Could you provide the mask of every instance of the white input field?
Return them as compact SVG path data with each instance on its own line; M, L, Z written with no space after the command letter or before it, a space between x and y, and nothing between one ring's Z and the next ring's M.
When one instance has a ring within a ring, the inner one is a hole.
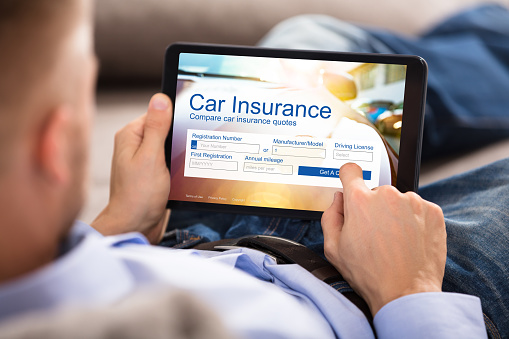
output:
M205 141L197 140L196 145L196 149L199 150L217 151L226 152L249 153L259 154L260 146L261 145L257 144L237 143L221 142L209 141Z
M215 170L238 171L238 162L236 161L213 160L191 158L189 164L189 168L194 168Z
M265 173L273 174L292 175L293 173L293 166L289 165L268 164L264 163L259 163L246 162L244 165L244 172L248 172Z
M296 147L288 146L278 146L272 145L272 155L285 156L301 157L312 158L320 158L325 159L326 155L326 150L321 148Z
M333 158L337 160L357 161L361 161L372 162L373 160L373 152L355 151L351 151L339 150L335 149L333 153Z

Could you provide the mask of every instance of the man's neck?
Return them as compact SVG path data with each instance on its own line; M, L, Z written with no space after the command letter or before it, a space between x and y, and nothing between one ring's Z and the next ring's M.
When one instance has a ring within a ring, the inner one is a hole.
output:
M0 222L0 283L8 281L27 274L53 261L58 255L59 248L62 238L62 234L55 234L55 221L47 218L36 208L30 211L26 210L23 214L17 209L12 208L9 210L6 209L10 204L6 202L2 207L0 204L0 214L2 218Z
M20 246L19 243L14 246L15 242L11 242L5 238L0 240L0 284L9 281L27 274L52 262L58 256L58 243L50 247L34 249L31 244L27 242Z

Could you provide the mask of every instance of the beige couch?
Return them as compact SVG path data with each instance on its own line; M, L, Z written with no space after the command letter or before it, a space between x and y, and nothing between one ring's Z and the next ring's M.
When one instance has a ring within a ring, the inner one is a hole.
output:
M298 14L313 13L328 14L341 19L361 24L380 27L406 34L417 34L443 18L463 8L487 1L483 0L383 0L358 0L354 1L338 0L126 0L98 0L96 12L96 38L97 52L101 62L100 84L109 86L101 86L98 95L98 109L92 143L91 174L89 199L81 217L85 221L91 221L108 200L109 171L112 153L114 132L135 117L143 113L152 93L159 90L163 56L166 46L176 41L187 41L253 45L274 25L284 19ZM421 184L426 183L509 156L509 141L505 141L468 154L439 159L423 165L421 175ZM509 0L497 0L496 2L509 6Z

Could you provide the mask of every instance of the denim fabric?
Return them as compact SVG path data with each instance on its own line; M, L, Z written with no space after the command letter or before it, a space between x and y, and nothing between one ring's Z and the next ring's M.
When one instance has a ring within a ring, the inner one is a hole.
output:
M469 150L491 142L509 137L509 97L507 93L509 86L509 9L500 5L485 5L457 14L418 38L411 38L377 30L369 30L370 34L375 38L382 41L398 54L415 54L424 58L429 65L428 94L423 140L423 160L439 155L445 155L453 152Z
M191 248L200 243L214 241L225 238L225 233L230 229L233 222L236 217L234 214L214 213L191 211L182 211L176 210L171 213L169 225L160 245L165 247L184 248Z
M426 186L419 190L419 194L425 199L433 202L442 207L446 221L448 252L443 290L474 295L480 297L485 315L491 319L504 339L509 337L509 179L509 158L485 167ZM492 338L498 338L495 327L488 320L486 324Z
M389 47L380 40L374 37L365 30L353 25L325 15L302 15L285 20L273 28L258 44L260 47L298 49L317 50L349 52L378 53L394 53L394 50Z
M419 37L403 36L373 28L363 29L330 17L319 15L306 15L287 20L278 25L259 43L265 47L308 49L349 52L369 52L419 55L427 61L429 69L427 102L423 137L422 156L423 160L455 152L468 150L509 137L509 97L507 93L509 86L509 9L496 5L484 5L456 15Z
M257 234L276 236L302 243L323 257L323 237L320 222L315 220L306 220L231 214L205 212L185 211L177 210L172 212L167 231L160 245L168 247L191 248L199 243L224 239L233 239L248 235L259 235Z

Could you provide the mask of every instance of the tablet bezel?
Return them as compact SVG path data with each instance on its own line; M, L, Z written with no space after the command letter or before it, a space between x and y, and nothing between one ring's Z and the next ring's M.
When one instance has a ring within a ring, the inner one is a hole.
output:
M175 43L168 47L165 55L162 84L162 92L166 94L175 102L178 71L179 53L188 53L245 56L334 61L342 61L383 64L398 64L407 66L403 107L402 126L398 167L395 187L402 192L417 191L418 185L426 93L427 75L427 65L424 59L418 56L406 55L355 53L332 52L278 49L238 46L201 44L190 43ZM306 219L320 219L323 212L317 211L248 206L213 203L168 200L167 208L176 209L197 210L283 217ZM173 121L165 145L166 165L170 170Z

